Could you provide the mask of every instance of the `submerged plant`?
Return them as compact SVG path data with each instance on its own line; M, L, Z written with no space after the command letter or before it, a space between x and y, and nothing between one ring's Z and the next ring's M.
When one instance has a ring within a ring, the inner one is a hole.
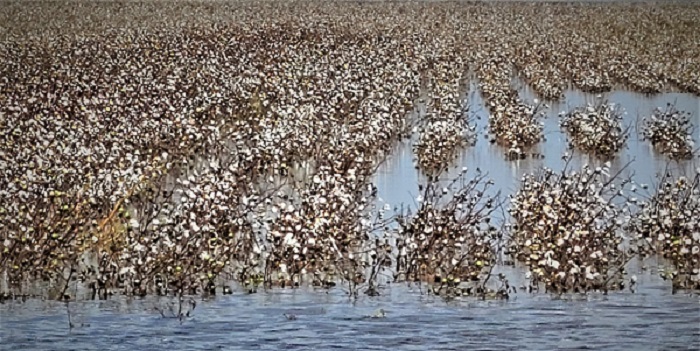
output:
M311 1L274 4L247 2L235 7L214 3L177 3L170 7L143 1L113 6L91 1L75 6L64 3L6 3L0 9L0 175L0 299L33 296L73 301L84 290L88 298L109 298L112 294L173 296L231 294L231 283L251 294L274 287L346 288L349 295L383 293L387 275L395 266L400 280L432 282L432 291L444 296L468 293L489 296L485 283L508 284L489 273L498 257L502 230L491 222L498 200L466 178L447 188L435 179L420 191L423 198L416 214L403 213L398 242L392 227L395 222L376 208L379 198L371 180L380 163L415 125L413 118L424 106L429 112L415 148L419 163L433 180L449 165L462 145L474 141L461 91L468 70L473 69L490 115L488 129L509 159L526 158L528 149L543 139L541 104L525 102L511 85L515 67L542 96L560 97L565 76L591 91L621 83L641 91L660 91L668 81L686 92L700 92L695 35L688 27L698 15L688 7L609 6L613 17L600 17L604 26L590 25L590 19L601 15L596 7L533 6L438 3L364 4ZM674 33L674 47L633 43L666 43L658 33ZM680 141L667 144L663 140L655 143L684 155ZM542 11L557 11L554 21L541 22ZM426 106L415 101L425 92L430 95ZM431 78L429 90L421 84L423 75ZM664 31L658 32L657 17L664 19ZM154 20L141 20L145 12Z
M668 103L666 109L656 108L650 116L643 119L642 131L644 139L649 140L656 149L674 159L687 159L692 158L694 151L694 142L692 138L694 127L691 122L691 113L677 110L674 105Z
M645 255L660 253L675 266L675 270L669 273L674 289L700 289L700 169L697 169L694 176L689 177L681 176L675 177L668 173L663 175L656 190L648 200L641 203L639 212L633 217L628 229L638 250Z
M520 99L516 90L511 87L512 66L508 58L494 52L487 57L482 58L477 73L480 88L490 114L489 119L489 130L495 137L491 140L508 148L506 158L510 160L524 159L527 155L526 149L542 140L543 125L540 120L544 115L545 104L538 102L533 105L526 103ZM497 48L491 49L497 52L503 48Z
M470 127L464 126L462 121L438 120L430 121L422 132L416 145L414 145L414 152L417 156L419 165L424 169L427 174L432 174L446 168L449 164L457 155L458 149L466 145L469 139L467 130Z
M625 264L632 256L622 248L621 228L624 224L623 217L627 211L623 189L630 179L620 179L620 173L610 174L609 165L598 167L583 166L581 170L571 170L568 165L559 172L546 169L522 176L520 189L511 199L510 213L513 219L508 253L527 265L534 289L542 282L548 291L559 292L585 292L591 290L617 290L622 282L621 272Z
M624 146L626 141L629 136L629 127L625 128L622 127L623 111L614 104L608 103L604 101L600 101L595 105L591 105L577 108L565 114L561 122L561 126L569 133L571 139L571 143L582 150L607 158L615 154Z
M474 141L474 126L469 126L469 108L467 98L461 99L462 90L464 65L458 59L450 57L435 66L432 71L434 75L430 85L432 98L427 108L424 124L419 128L420 132L417 143L413 144L413 151L420 167L427 175L439 174L452 162L457 155L459 149Z
M468 179L466 169L446 185L442 185L436 178L424 186L419 199L418 208L415 213L404 212L397 218L398 226L396 237L398 256L396 263L396 280L404 280L430 283L432 293L440 295L484 294L486 291L484 287L493 266L496 262L502 236L501 230L492 223L492 216L501 206L499 194L490 192L491 181L483 174L477 174L474 178Z

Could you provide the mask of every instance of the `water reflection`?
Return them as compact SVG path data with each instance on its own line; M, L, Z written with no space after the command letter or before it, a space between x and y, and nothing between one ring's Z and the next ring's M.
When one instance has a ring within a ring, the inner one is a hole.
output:
M623 176L632 175L636 183L654 184L658 175L667 169L675 174L691 174L700 164L697 156L690 160L673 161L654 150L649 142L641 140L639 125L643 117L650 115L654 108L665 107L667 103L674 103L678 110L692 112L695 127L693 139L700 143L700 98L691 94L667 93L650 96L626 91L615 91L600 95L588 94L573 90L566 90L564 99L559 102L551 102L543 121L545 140L528 150L529 154L542 154L544 158L530 157L523 160L507 161L504 155L506 149L490 142L485 136L488 131L488 112L474 82L471 82L469 93L472 113L479 135L474 146L467 147L443 178L447 179L455 176L466 166L469 170L469 174L474 175L477 170L488 173L495 183L492 192L500 190L507 195L517 191L521 176L544 166L558 171L566 165L562 157L567 152L572 154L571 166L575 169L587 164L598 166L606 161L576 150L569 150L567 134L560 128L560 113L601 99L621 105L625 112L623 124L632 126L626 147L611 160L611 173L615 173L629 163L629 167L622 172ZM409 141L397 146L396 151L379 170L375 179L379 196L393 207L402 204L415 208L419 183L425 183L426 179L415 167ZM517 85L521 98L531 103L537 98L524 82Z
M582 348L627 350L638 347L646 349L691 349L700 344L700 317L696 298L683 294L671 295L670 283L659 280L657 263L634 262L628 269L639 276L638 293L617 292L607 296L597 294L554 296L519 292L506 301L481 301L471 298L448 300L423 294L427 290L416 285L394 284L385 287L379 297L362 296L356 301L349 300L342 290L282 289L251 295L237 293L200 302L194 316L181 324L177 319L163 319L153 308L168 302L162 298L131 299L118 295L107 301L83 301L70 304L74 323L87 326L74 329L68 327L66 305L60 302L30 299L25 303L10 301L0 305L0 349L43 350L62 350L96 348L134 350L162 346L175 350L327 349L458 350L467 345L475 349L571 349ZM469 95L479 136L475 145L466 148L444 178L455 176L466 166L472 176L479 170L489 174L495 183L493 191L516 192L521 175L543 166L559 170L564 164L561 157L567 148L567 137L559 126L559 113L598 99L593 95L568 90L564 100L552 105L543 121L546 140L529 152L544 154L544 158L506 161L503 148L489 142L487 137L488 116L475 84L471 82ZM415 167L410 142L401 143L374 177L379 197L393 206L403 204L415 208L419 184L427 181ZM675 173L690 172L699 165L698 158L674 163L653 151L649 144L639 140L638 130L633 128L627 147L611 162L613 171L634 160L629 170L639 183L653 183L656 175L668 166ZM669 102L675 103L678 109L692 112L698 127L700 99L686 94L669 93L649 97L617 90L601 97L621 105L626 110L625 123L636 125L640 117ZM493 274L504 272L517 287L526 283L522 268L498 266ZM603 161L575 152L572 167L579 167L582 163L599 164ZM387 310L387 319L365 319L379 308ZM523 98L532 102L536 97L525 87L520 89ZM295 313L297 320L286 320L284 313ZM700 128L695 128L694 140L700 141Z

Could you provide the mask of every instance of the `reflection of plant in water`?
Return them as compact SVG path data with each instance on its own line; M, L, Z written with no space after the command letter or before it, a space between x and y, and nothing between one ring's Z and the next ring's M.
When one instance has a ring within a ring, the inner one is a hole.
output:
M404 213L397 218L399 226L397 236L398 258L396 264L396 279L418 282L430 282L433 286L432 291L437 294L456 294L481 292L491 268L496 262L502 232L491 223L492 214L501 207L499 194L489 195L491 182L486 175L478 173L473 179L467 179L466 168L447 185L442 187L436 177L423 187L416 214Z

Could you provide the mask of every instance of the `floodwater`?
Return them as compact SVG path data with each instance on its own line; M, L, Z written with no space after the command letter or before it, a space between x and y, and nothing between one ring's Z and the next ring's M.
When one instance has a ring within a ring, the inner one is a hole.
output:
M666 93L649 96L627 91L614 91L599 95L587 94L574 90L566 90L564 99L558 102L545 101L549 106L543 119L545 140L528 150L529 154L541 154L544 158L528 156L525 160L508 161L505 155L507 149L492 143L485 137L488 133L488 112L473 81L469 90L470 117L477 126L478 134L476 144L465 148L449 170L439 178L447 181L458 175L464 166L468 168L468 177L474 176L478 169L496 183L490 190L501 191L502 195L515 194L523 174L535 172L543 166L559 172L565 165L564 154L568 153L573 156L569 166L572 170L580 169L581 165L601 166L607 161L611 163L610 171L611 175L623 168L622 177L631 176L636 183L654 185L660 174L667 170L674 174L693 175L695 169L700 166L700 160L697 156L690 160L674 161L654 150L650 143L641 139L641 119L652 114L653 109L660 107L664 109L668 103L674 104L678 110L692 113L693 137L697 147L700 143L700 97L691 94L677 93ZM561 129L559 114L590 103L595 104L599 99L617 104L625 111L623 127L630 126L630 135L625 148L610 160L605 160L568 148L567 134ZM375 181L380 198L392 207L402 204L415 207L419 184L426 184L426 178L416 169L410 140L400 144L382 167L378 169ZM536 96L522 81L515 84L519 89L520 97L529 103L535 102Z
M174 350L320 350L560 350L604 349L609 350L697 350L700 345L700 314L698 297L680 294L672 295L669 286L647 276L640 276L640 288L634 295L630 292L558 298L543 294L516 293L507 301L481 301L470 298L448 301L432 296L422 295L416 286L397 285L386 289L384 295L376 297L361 296L353 303L338 288L330 292L305 290L275 290L266 293L229 295L199 302L191 316L183 321L163 317L153 309L167 303L156 298L131 301L121 296L107 301L89 301L70 303L71 320L76 327L70 330L65 303L30 300L24 303L8 302L0 306L0 350L82 350L86 349L137 350L165 349ZM368 318L379 308L385 309L386 318ZM297 320L288 320L283 314L295 314Z
M250 295L234 287L234 294L207 299L197 298L197 306L186 319L164 318L155 308L167 310L172 300L155 297L140 299L117 297L104 301L59 302L30 299L24 302L6 301L0 305L0 350L75 350L80 349L143 350L166 348L172 350L321 350L332 349L361 350L573 350L577 349L634 350L700 350L700 299L697 294L672 293L670 283L658 278L664 263L652 262L633 262L629 272L638 276L638 290L599 294L554 296L547 294L529 294L522 291L511 295L509 300L487 301L464 297L449 300L421 293L425 288L400 284L384 286L381 296L372 297L361 295L355 300L349 299L340 286L331 290L279 289ZM488 117L473 82L470 93L471 110L479 135L475 145L465 148L446 177L457 174L465 166L472 175L478 168L495 181L494 189L509 194L516 192L520 176L544 166L560 171L564 164L561 157L567 148L567 138L559 126L559 112L595 100L595 96L567 90L564 101L552 105L543 121L546 140L532 150L546 157L506 162L503 149L485 139ZM632 160L625 172L641 183L654 184L657 174L668 168L673 172L690 174L700 163L698 159L671 163L665 156L655 153L647 143L639 140L638 117L648 115L653 108L675 102L678 109L692 112L695 126L694 140L700 143L700 99L693 95L668 93L650 96L617 91L603 95L610 102L619 103L627 112L625 123L633 125L626 149L611 161L613 172ZM401 204L415 207L418 185L426 179L415 169L410 141L402 143L379 170L375 179L381 201L396 207ZM599 166L603 161L574 152L572 167L576 169L585 163ZM525 280L519 268L499 267L510 277L512 285L521 286ZM524 84L520 87L523 98L532 102L535 97ZM386 311L386 318L368 318L381 308ZM296 320L288 320L285 314L297 316Z

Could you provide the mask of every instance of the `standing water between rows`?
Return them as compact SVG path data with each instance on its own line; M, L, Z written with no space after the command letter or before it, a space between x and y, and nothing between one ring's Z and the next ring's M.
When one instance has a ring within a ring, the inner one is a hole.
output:
M173 299L152 297L142 299L119 296L106 301L56 302L29 299L25 302L7 301L0 306L0 350L68 350L92 347L129 350L166 347L173 350L207 350L354 349L459 350L466 341L476 349L518 350L523 349L697 349L700 344L700 313L698 296L685 293L672 294L670 284L658 278L664 263L650 259L630 264L630 271L639 277L638 290L599 294L554 296L547 294L528 294L520 289L506 301L482 301L468 297L449 300L426 294L426 286L385 285L380 296L371 297L362 295L356 300L350 300L342 289L275 289L259 294L248 295L234 288L234 294L196 301L197 306L186 319L163 318L159 311L168 310ZM615 172L631 161L625 172L634 174L634 181L653 185L658 174L668 169L675 174L690 174L699 164L698 159L674 162L655 152L647 142L641 140L638 125L641 118L650 114L653 108L675 103L678 110L692 112L697 126L700 99L686 94L661 94L649 97L624 91L615 91L599 97L568 90L563 101L551 105L543 122L546 139L529 152L542 155L518 161L506 161L504 148L491 143L487 137L488 115L473 82L469 94L470 114L477 125L478 136L475 145L466 148L443 178L450 179L467 166L470 175L479 170L495 181L494 189L506 196L517 191L520 177L543 166L559 170L565 165L562 156L568 147L567 136L559 126L559 113L601 98L620 105L626 112L624 123L632 126L626 147L611 162L611 171ZM415 167L410 142L403 142L377 172L375 181L380 199L391 207L403 205L416 209L418 185L427 181ZM574 151L571 166L575 169L586 163L598 165L605 161ZM507 273L514 286L525 284L522 269L499 267L497 271ZM520 95L532 103L536 97L523 88ZM378 309L386 311L384 318L374 318ZM693 138L700 141L700 131L696 127Z

